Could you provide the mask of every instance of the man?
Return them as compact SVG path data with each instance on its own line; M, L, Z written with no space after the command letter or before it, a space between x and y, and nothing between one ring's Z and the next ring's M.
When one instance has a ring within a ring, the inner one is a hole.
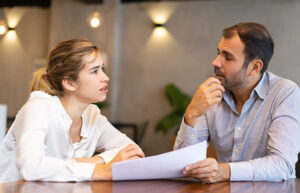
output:
M266 71L269 62L273 54L274 43L270 35L265 27L256 23L241 23L223 30L223 36L218 46L218 55L211 65L214 67L215 77L210 77L202 84L198 88L186 110L175 144L174 150L203 141L211 139L217 153L219 163L212 157L187 166L182 170L185 176L193 177L205 182L212 183L220 181L275 181L295 178L295 165L300 147L300 94L298 86L291 81L279 77Z

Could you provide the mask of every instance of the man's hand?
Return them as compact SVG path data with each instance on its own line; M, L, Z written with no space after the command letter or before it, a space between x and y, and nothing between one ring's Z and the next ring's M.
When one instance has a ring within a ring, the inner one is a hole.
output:
M228 181L230 178L230 168L229 164L225 163L218 163L215 159L211 158L207 158L209 159L199 161L195 163L191 164L187 166L183 169L183 174L188 177L192 177L197 179L203 182L209 183L213 183L221 181Z
M221 83L219 79L210 77L204 83L199 86L190 103L188 106L184 116L184 120L186 124L192 127L194 127L197 118L202 115L213 105L221 102L222 98L222 94L225 90Z

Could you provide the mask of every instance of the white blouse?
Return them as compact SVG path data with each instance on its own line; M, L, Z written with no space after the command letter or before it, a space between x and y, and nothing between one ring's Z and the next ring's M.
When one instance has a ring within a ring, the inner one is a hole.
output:
M127 137L112 126L104 116L100 114L98 107L94 105L89 105L82 116L81 140L77 143L72 143L69 132L72 121L66 112L57 96L52 96L40 91L32 92L28 100L18 113L14 122L5 138L0 146L0 183L15 181L23 179L28 180L55 181L80 181L91 180L95 164L89 163L82 163L76 162L74 158L92 157L95 152L103 152L98 155L102 157L106 163L113 159L120 149L134 142Z

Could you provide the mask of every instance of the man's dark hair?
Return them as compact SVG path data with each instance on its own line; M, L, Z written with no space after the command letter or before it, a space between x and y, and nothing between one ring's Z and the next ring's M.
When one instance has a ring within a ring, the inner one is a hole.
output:
M263 64L263 67L261 71L261 74L265 72L268 67L268 64L273 54L274 50L274 43L271 36L267 30L263 25L256 23L252 23L248 22L250 23L240 23L228 28L224 29L223 32L223 36L225 39L229 39L233 37L236 32L245 46L244 52L245 54L245 58L244 67L247 67L250 62L254 59L258 59L262 60Z

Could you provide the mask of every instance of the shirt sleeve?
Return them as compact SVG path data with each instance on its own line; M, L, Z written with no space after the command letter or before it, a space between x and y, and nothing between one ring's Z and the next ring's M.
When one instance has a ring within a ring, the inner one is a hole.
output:
M120 150L130 144L136 144L132 140L115 128L104 116L100 115L99 119L98 120L98 124L101 128L103 130L98 142L97 149L97 151L103 152L97 155L98 156L102 157L105 163L107 163L113 159ZM102 127L100 126L103 125Z
M45 142L49 127L50 121L49 117L51 112L51 107L47 105L45 101L33 101L28 104L16 118L16 126L18 128L15 134L17 150L17 156L16 163L22 177L26 180L33 181L31 180L50 181L81 181L90 180L95 166L95 164L83 163L78 163L72 159L67 159L65 160L54 157L46 156L46 147Z
M204 115L198 118L194 128L191 127L184 123L184 117L181 123L181 124L174 146L174 150L186 147L206 140L207 142L209 139L209 132L208 130L206 116Z
M230 163L231 175L231 181L275 181L286 180L292 177L295 177L295 164L297 161L298 155L300 148L300 142L299 138L300 134L300 105L299 100L300 96L298 87L297 86L287 92L286 91L284 96L279 96L271 116L272 118L268 133L267 155L264 157L255 159L245 162Z

